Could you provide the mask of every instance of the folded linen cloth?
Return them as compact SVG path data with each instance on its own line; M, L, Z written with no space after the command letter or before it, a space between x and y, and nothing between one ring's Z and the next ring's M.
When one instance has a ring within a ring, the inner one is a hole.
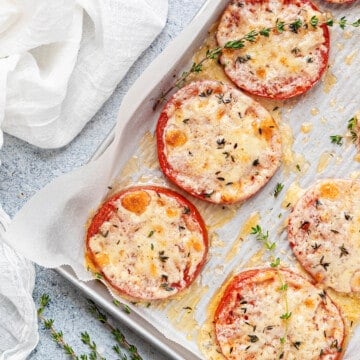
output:
M1 0L0 5L0 128L4 131L42 148L54 148L64 146L76 136L111 94L124 75L143 50L148 47L165 24L167 12L167 0L127 0Z
M143 50L147 48L165 25L167 13L167 0L16 0L0 0L0 149L3 141L3 131L42 148L56 148L68 144L80 131L112 93L117 85ZM25 359L36 345L38 340L36 311L31 295L34 285L35 274L33 264L17 254L3 242L6 228L10 220L0 207L0 270L3 275L0 285L0 360L14 360Z
M3 242L6 227L10 224L10 219L0 207L0 271L1 275L0 288L0 360L15 360L24 359L36 345L38 340L37 325L37 316L34 302L31 295L34 285L35 273L33 264L22 256L15 253L16 252Z

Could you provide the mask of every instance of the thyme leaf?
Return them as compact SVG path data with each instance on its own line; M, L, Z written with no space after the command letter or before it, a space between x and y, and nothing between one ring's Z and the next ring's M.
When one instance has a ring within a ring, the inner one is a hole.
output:
M90 306L89 309L92 314L110 331L116 343L112 348L114 352L122 357L122 359L127 359L126 355L122 354L121 348L129 352L130 356L130 360L143 360L143 359L138 352L136 347L128 342L125 337L121 330L115 327L108 321L107 316L103 311L99 309L95 303L91 300L88 300Z
M340 259L342 256L346 256L349 255L349 252L345 247L343 243L342 246L339 247L340 251Z
M280 319L286 320L290 318L292 314L291 312L287 312L283 314L280 316Z
M277 183L274 190L274 197L277 198L282 190L283 190L284 186L283 184L279 183Z
M259 340L258 336L249 334L248 337L249 337L249 341L253 343L257 342Z
M341 146L343 143L343 136L339 135L331 135L330 137L331 143Z
M270 266L274 268L279 266L280 264L280 258L276 258L276 260L271 262L270 265Z
M158 252L159 259L161 262L165 262L170 258L167 256L165 256L165 251L163 250Z
M348 119L348 123L347 127L350 132L352 139L353 143L354 142L357 140L358 136L355 130L358 120L356 116L353 116L349 121Z
M324 269L326 271L330 264L329 262L324 262L324 256L322 256L320 260L319 266L320 264Z

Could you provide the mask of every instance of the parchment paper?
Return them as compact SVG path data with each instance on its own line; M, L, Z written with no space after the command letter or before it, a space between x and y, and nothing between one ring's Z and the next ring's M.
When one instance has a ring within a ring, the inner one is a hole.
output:
M176 299L161 305L147 307L128 305L136 312L145 318L170 339L179 343L202 358L196 343L195 333L206 317L208 302L230 273L238 271L262 247L252 236L248 236L236 247L240 230L251 213L258 212L261 226L269 231L270 239L277 242L276 254L289 266L294 266L293 257L288 247L284 225L292 204L286 207L286 202L293 202L294 196L289 196L292 191L299 194L318 179L331 177L356 178L360 177L360 164L356 158L356 149L347 130L347 122L360 108L360 93L359 89L360 61L359 51L360 31L349 27L343 31L338 28L331 29L331 50L329 68L323 78L314 88L304 95L280 104L280 109L274 109L279 103L263 102L278 120L284 134L284 161L278 172L260 192L240 206L236 206L223 210L233 214L222 226L214 226L214 205L200 206L206 224L212 223L210 230L211 245L209 259L197 282L195 294L201 294L191 315L194 325L191 333L184 329L178 329L174 321L169 321L169 311L178 312L180 328L187 296L190 302L194 302L189 293L180 302ZM125 164L136 155L141 155L141 140L148 131L153 132L160 108L155 113L151 107L159 93L171 83L173 74L180 74L191 61L192 54L200 45L212 23L216 20L227 1L209 1L189 26L144 73L127 94L119 110L115 139L101 157L85 166L58 178L35 195L15 217L7 234L7 240L15 249L42 266L54 268L66 264L70 265L82 281L89 281L93 276L84 268L84 236L85 224L90 214L108 194L109 189ZM157 167L148 169L144 166L136 167L131 182L168 184ZM333 6L320 3L320 8L332 11L336 19L345 16L353 21L360 17L360 4L349 6ZM345 354L345 360L358 360L360 351L360 329L356 329ZM331 143L330 135L344 135L343 145L339 146ZM276 200L272 194L277 182L284 184L284 188ZM197 205L200 201L187 197Z

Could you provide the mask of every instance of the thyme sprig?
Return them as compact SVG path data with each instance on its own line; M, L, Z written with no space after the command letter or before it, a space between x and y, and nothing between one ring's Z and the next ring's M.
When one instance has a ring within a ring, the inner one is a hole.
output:
M288 285L285 281L279 269L281 264L280 258L274 256L274 251L276 247L276 242L269 242L269 231L264 232L261 226L258 224L254 227L252 227L250 234L255 235L257 240L262 243L266 250L270 251L270 266L275 269L276 269L280 284L279 290L282 294L284 301L285 306L284 313L280 315L280 319L285 322L285 328L283 336L280 339L280 349L278 359L282 359L284 355L284 348L288 334L289 321L293 313L289 309L289 304L287 292L288 288Z
M98 352L96 343L95 342L91 340L90 335L86 331L81 333L81 340L84 344L88 346L91 352L89 354L89 359L92 360L106 360L106 358L101 356L102 355Z
M189 76L194 73L200 73L203 69L203 64L208 60L213 59L217 59L222 51L222 47L218 47L213 49L208 49L204 58L197 63L194 62L189 70L185 71L176 79L174 84L161 94L159 98L156 101L153 106L153 110L156 110L157 106L165 100L167 96L173 89L177 88L181 88L184 84Z
M48 294L44 294L40 297L39 306L37 310L37 314L39 319L43 324L45 328L50 331L51 336L52 340L58 344L71 359L78 360L87 360L87 355L77 356L75 352L71 346L64 340L62 331L57 331L54 326L54 319L48 319L44 317L43 313L45 309L50 303L50 298Z
M107 360L98 351L97 345L91 338L88 332L82 332L80 338L81 340L90 350L89 354L85 354L77 355L74 350L73 347L64 340L63 332L57 330L54 326L54 319L46 319L43 314L50 301L49 295L43 294L40 299L37 314L39 319L43 324L46 329L50 331L52 340L58 344L71 359L76 360ZM89 300L90 307L89 308L90 312L95 315L96 319L105 325L111 332L116 343L111 349L119 356L118 360L144 360L139 354L136 347L128 342L122 332L117 328L111 325L107 318L106 314L97 307L93 301ZM123 310L127 313L129 313L129 309L125 304ZM130 355L130 359L129 359L127 355L123 353L122 349L126 350ZM117 303L113 303L118 307Z
M269 239L269 235L268 231L264 232L261 227L260 225L255 225L257 226L251 228L251 230L250 234L256 236L256 240L262 242L266 250L267 250L271 251L275 249L276 245L276 243L274 242L270 242Z
M121 356L121 360L127 360L127 357L121 353L121 348L122 348L128 351L130 355L130 360L143 360L138 351L136 347L128 342L125 337L121 330L115 327L109 322L106 314L101 310L97 306L92 300L89 300L89 310L96 318L99 321L111 332L116 343L112 348L115 353Z
M298 33L300 29L309 30L309 29L314 30L319 27L325 25L331 27L338 25L343 30L347 27L351 27L355 28L360 27L360 19L352 22L350 21L344 16L337 20L326 16L324 20L315 15L308 21L298 18L291 22L287 23L277 18L275 25L270 27L266 27L256 30L251 30L241 38L228 41L223 46L219 46L213 49L208 49L204 57L198 62L193 62L190 68L182 73L168 89L162 92L153 105L153 110L155 111L158 105L164 101L165 101L170 92L176 88L181 88L187 80L191 74L197 74L203 71L203 64L209 60L217 60L224 50L236 50L244 48L247 44L256 42L260 38L269 38L272 33L278 34L287 31ZM250 60L249 56L241 59L245 62Z

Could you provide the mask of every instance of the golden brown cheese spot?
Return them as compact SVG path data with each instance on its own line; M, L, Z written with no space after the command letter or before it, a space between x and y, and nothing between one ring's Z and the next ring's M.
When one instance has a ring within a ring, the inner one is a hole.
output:
M165 205L165 201L163 199L159 198L158 200L157 198L157 204L160 206L164 206Z
M155 264L154 263L150 263L150 273L152 277L156 277L157 275L157 268Z
M174 116L177 121L180 122L184 119L183 110L181 109L176 109L174 113Z
M145 212L146 209L149 204L151 199L149 195L146 191L138 191L126 195L122 198L121 203L124 208L129 211L134 213L139 216L140 215Z
M305 300L304 303L306 306L306 307L311 308L313 308L315 304L314 303L313 299L309 298Z
M189 241L188 245L196 251L198 251L198 252L202 250L202 244L194 238L191 238Z
M259 135L266 139L265 140L269 142L272 138L273 137L274 129L276 126L276 125L273 119L269 117L262 120L260 124L260 129L262 130L257 130Z
M323 281L324 277L322 273L318 272L319 273L315 273L313 276L316 282L321 283Z
M87 266L90 271L95 272L97 271L97 269L94 263L93 264L92 256L87 252L86 251L85 258L85 262Z
M217 120L219 120L223 117L226 112L225 108L221 108L217 110L216 116Z
M263 68L260 68L256 70L256 73L259 78L265 78L266 72L267 71Z
M108 254L104 253L100 253L95 255L96 263L99 265L97 266L103 267L109 264L110 260Z
M221 196L221 200L224 202L230 202L234 200L234 195L232 195L228 193L223 193ZM234 183L230 186L228 186L232 188L230 189L233 190L233 193L236 193L241 191L242 185L240 181L238 183Z
M254 354L250 354L246 355L246 356L245 360L255 360L256 358Z
M178 215L178 211L176 209L168 208L167 207L166 212L167 216L170 217L174 217Z
M185 144L187 140L186 134L180 130L168 130L166 134L166 143L171 146L176 147L177 147L181 146Z
M275 274L271 272L261 272L257 275L256 279L257 283L264 285L265 285L268 283L272 283L275 279Z
M163 227L160 225L155 225L154 227L154 231L159 234L162 234L164 231Z
M204 162L203 166L201 167L204 169L208 169L209 167L209 166L208 162Z
M207 104L208 106L209 100L206 98L204 99L199 103L198 102L198 107L199 109L206 108Z
M286 58L285 57L281 57L280 60L281 64L285 65L283 66L288 66L288 62Z
M339 194L339 190L337 186L335 184L331 183L326 183L322 185L321 184L320 191L321 197L327 198L330 199L335 199L337 198Z
M248 162L250 161L250 157L246 154L242 153L244 154L239 154L241 155L237 157L238 161L239 159L240 161L246 163L244 162Z
M255 109L251 106L247 108L245 112L245 116L253 117L255 118L257 117L257 113Z

